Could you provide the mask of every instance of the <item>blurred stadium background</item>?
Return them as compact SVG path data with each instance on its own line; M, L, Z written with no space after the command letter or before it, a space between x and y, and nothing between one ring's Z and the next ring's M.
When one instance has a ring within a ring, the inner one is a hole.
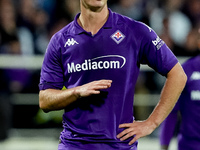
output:
M53 150L57 149L59 133L62 129L62 111L53 112L45 114L39 109L38 102L38 86L40 75L40 70L47 44L54 33L70 22L79 11L79 0L0 0L0 149L7 150ZM181 63L192 56L197 55L197 45L198 35L197 31L200 24L200 0L108 0L109 6L112 10L128 16L136 20L141 21L152 27L171 49L178 58ZM158 97L166 78L159 75L146 66L142 66L136 89L135 102L134 106L136 119L146 119L151 112L158 101ZM139 150L159 150L159 127L149 136L139 140ZM170 150L176 150L176 141L175 138L170 146Z

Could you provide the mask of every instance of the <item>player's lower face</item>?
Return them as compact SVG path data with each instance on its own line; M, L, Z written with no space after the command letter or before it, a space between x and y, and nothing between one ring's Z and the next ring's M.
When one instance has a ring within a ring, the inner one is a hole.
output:
M81 0L82 5L86 8L90 9L95 10L96 7L96 11L97 10L104 7L107 3L107 0Z

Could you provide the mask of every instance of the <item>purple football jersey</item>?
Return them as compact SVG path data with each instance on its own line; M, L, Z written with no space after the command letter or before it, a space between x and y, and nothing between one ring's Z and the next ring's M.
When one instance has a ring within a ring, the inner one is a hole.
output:
M81 99L74 103L69 107L65 109L65 113L63 115L63 125L64 129L60 136L63 143L67 144L79 141L88 142L110 143L111 145L116 144L118 147L126 145L124 149L129 149L132 147L127 144L131 139L122 142L115 136L123 130L118 128L119 124L126 123L130 123L134 121L133 112L133 104L135 84L139 74L140 64L146 64L162 75L166 76L167 74L178 61L171 51L161 39L156 34L153 30L144 24L113 12L109 9L109 17L107 21L97 34L93 35L89 32L87 32L76 22L80 14L77 14L76 19L54 35L49 44L45 56L41 72L40 86L40 90L48 89L49 88L60 89L64 86L67 88L71 88L82 85L95 80L108 79L113 81L110 89L102 90L100 94ZM134 147L138 144L136 142L131 146Z
M181 116L181 120L180 129L178 135L178 149L181 150L199 150L200 148L200 112L200 64L200 55L190 59L187 61L182 65L188 79L185 87L176 105L173 110L163 123L162 125L161 132L161 144L164 145L168 145L173 135L174 127L177 120L177 112L180 111Z

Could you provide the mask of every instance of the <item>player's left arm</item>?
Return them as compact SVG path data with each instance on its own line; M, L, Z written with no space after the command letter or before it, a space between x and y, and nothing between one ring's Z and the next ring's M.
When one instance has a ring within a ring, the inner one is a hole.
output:
M167 75L167 78L164 86L161 93L159 102L158 103L154 110L151 114L146 120L142 121L135 121L132 123L127 123L119 125L119 128L124 128L124 130L116 136L122 141L134 136L134 138L130 141L130 145L140 138L150 134L158 127L169 114L172 110L176 103L181 93L185 86L187 79L187 77L180 64L178 62L169 72Z

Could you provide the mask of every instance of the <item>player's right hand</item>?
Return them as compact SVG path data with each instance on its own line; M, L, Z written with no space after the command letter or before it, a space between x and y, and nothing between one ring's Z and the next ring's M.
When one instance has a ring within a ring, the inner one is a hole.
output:
M110 88L111 86L112 80L97 80L99 81L95 81L85 84L84 85L75 87L74 91L74 95L78 98L85 97L95 94L100 94L100 90Z

